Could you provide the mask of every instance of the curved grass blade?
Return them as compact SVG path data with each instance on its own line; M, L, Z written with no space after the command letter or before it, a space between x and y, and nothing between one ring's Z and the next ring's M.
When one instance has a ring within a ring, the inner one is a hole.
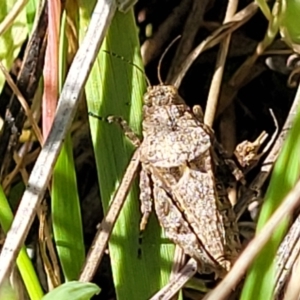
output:
M72 281L61 285L50 292L41 299L44 300L53 300L62 299L83 300L87 300L91 299L91 297L100 292L100 291L99 287L94 284L90 283L84 283L76 281Z
M25 249L24 246L21 250L17 259L17 265L18 267L26 288L31 300L39 300L43 296L43 292L31 261ZM11 225L13 218L13 214L10 207L1 185L0 186L0 222L2 229L6 232L8 231Z
M15 59L19 53L20 49L26 38L28 33L26 14L26 10L24 7L13 20L4 26L3 21L6 17L12 10L14 6L17 1L6 0L0 2L0 39L0 58L6 69L10 69ZM0 77L0 89L1 91L5 81L4 75L1 72Z

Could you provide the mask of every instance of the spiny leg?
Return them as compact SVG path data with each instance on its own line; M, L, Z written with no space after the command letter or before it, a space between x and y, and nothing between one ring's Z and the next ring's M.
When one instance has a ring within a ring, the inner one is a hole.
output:
M139 245L138 253L138 257L141 257L142 253L141 246L143 239L143 233L146 227L150 214L152 210L152 195L151 184L149 175L142 164L142 168L140 174L140 182L139 180L140 193L139 197L140 201L140 208L142 215L142 217L140 223Z
M148 221L150 214L152 210L152 193L150 179L149 175L145 169L142 164L142 169L140 173L140 179L139 183L140 191L140 196L139 196L141 204L141 210L142 216L140 224L140 231L142 232L144 231Z

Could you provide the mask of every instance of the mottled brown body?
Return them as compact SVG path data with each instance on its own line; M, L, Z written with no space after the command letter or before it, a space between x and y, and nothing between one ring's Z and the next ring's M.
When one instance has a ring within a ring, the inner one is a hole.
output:
M178 94L177 89L172 86L161 85L150 87L144 97L143 118L143 141L141 145L141 157L142 169L140 179L140 197L143 216L141 224L141 230L145 227L147 220L152 209L152 198L158 219L168 238L181 247L185 253L199 261L199 271L203 273L214 272L221 276L230 269L232 260L237 254L239 242L234 213L226 194L220 184L216 184L214 176L214 169L211 153L212 149L210 136L198 118L193 113Z

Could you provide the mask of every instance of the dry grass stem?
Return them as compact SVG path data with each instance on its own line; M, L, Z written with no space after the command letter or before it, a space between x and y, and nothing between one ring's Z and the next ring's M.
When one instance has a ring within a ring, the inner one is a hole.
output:
M79 280L83 282L89 282L93 277L100 263L102 258L112 231L116 221L122 208L125 201L133 180L135 176L138 169L139 162L139 149L137 149L134 154L128 166L117 191L111 203L106 215L102 221L98 230L95 237L87 257L86 261L80 276Z
M96 5L84 40L77 53L71 66L63 88L60 97L52 129L37 160L30 176L28 185L19 205L18 210L11 227L7 235L0 257L0 286L4 283L5 279L9 276L12 270L19 252L25 240L36 213L36 210L43 196L49 182L55 164L61 149L64 139L70 128L77 108L82 91L94 61L97 55L109 25L116 10L116 2L108 0L106 2L98 1Z
M253 2L247 6L247 7L235 14L231 20L231 22L222 26L214 32L205 40L191 52L187 58L182 65L179 71L174 78L172 78L170 82L176 87L179 87L186 73L192 64L195 60L202 52L211 48L221 42L223 38L237 29L247 22L257 11L257 4Z
M298 207L300 198L300 181L298 181L292 191L286 196L284 200L274 213L269 220L258 234L252 240L241 254L235 263L230 271L216 288L211 292L203 299L210 300L217 299L221 300L226 299L235 288L257 255L262 249L267 242L269 240L281 221L287 216L291 216L295 209Z
M214 74L211 83L207 101L207 106L204 117L204 123L209 126L212 127L215 116L216 110L217 110L218 100L221 88L222 81L225 65L227 55L230 43L231 38L231 34L228 34L221 43L218 55ZM229 0L226 13L223 24L230 22L231 18L233 17L235 13L237 8L238 2L237 0Z

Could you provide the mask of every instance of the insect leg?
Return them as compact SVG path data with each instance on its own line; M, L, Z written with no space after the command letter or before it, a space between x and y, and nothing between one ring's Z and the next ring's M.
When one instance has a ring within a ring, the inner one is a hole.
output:
M140 224L140 230L144 232L149 217L152 210L152 195L150 179L149 175L145 169L142 164L142 169L140 173L140 179L139 183L140 189L140 198L141 206L142 218Z
M139 147L141 143L140 139L139 138L132 129L131 129L126 120L125 120L121 117L113 116L109 116L106 120L110 123L116 123L120 126L123 131L125 135L132 143L135 147Z

